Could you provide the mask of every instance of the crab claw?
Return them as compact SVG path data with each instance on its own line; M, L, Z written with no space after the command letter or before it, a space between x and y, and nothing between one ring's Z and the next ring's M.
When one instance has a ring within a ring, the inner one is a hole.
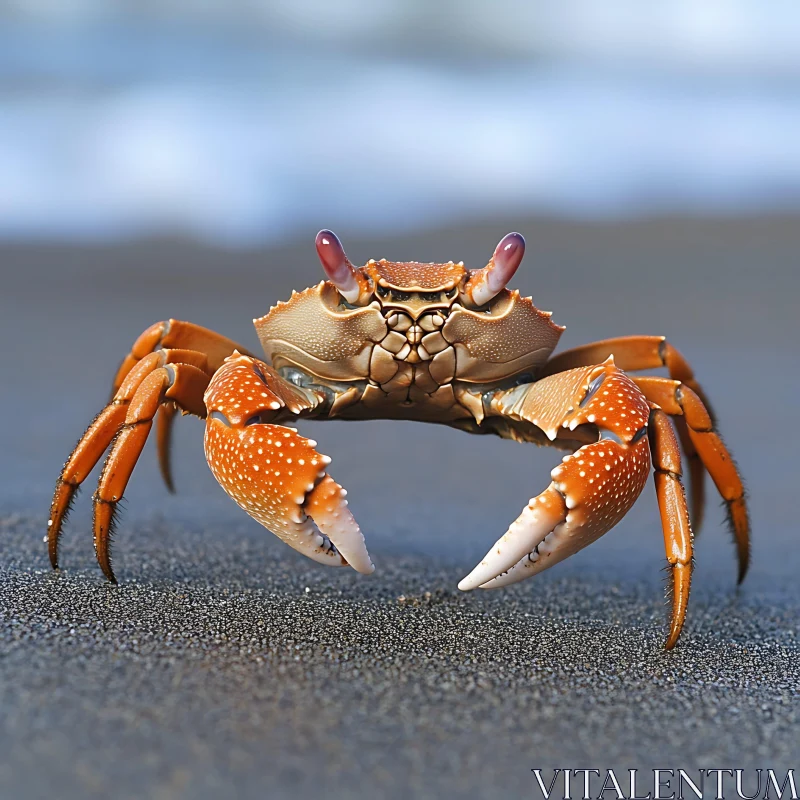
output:
M459 585L461 590L500 588L541 572L586 547L617 524L631 508L645 485L650 469L649 441L644 437L628 445L605 439L584 446L573 454L565 456L561 464L551 472L552 483L542 494L532 499L508 531L487 554L482 561Z
M518 268L524 255L525 247L525 240L521 234L513 232L506 235L498 244L491 259L486 267L475 272L467 283L465 289L465 293L471 304L477 307L485 304L498 294L509 282Z
M236 503L261 524L292 547L317 562L334 566L351 566L358 572L370 574L374 569L358 525L347 507L346 491L325 472L330 459L314 450L315 442L299 435L295 430L278 425L255 424L242 428L227 427L218 415L208 420L206 435L206 454L213 473L223 488Z
M334 566L351 566L358 572L368 574L374 571L360 528L347 507L346 491L326 473L331 459L316 450L316 442L299 435L295 429L271 423L285 408L296 407L304 401L297 388L287 383L268 365L237 353L216 373L204 399L209 410L205 438L205 455L213 474L227 494L253 518L292 547L317 562Z
M360 297L361 289L356 270L347 257L342 245L336 234L329 230L322 230L317 234L315 242L316 249L324 270L329 279L349 303L356 303Z
M517 519L511 525L506 533L499 539L482 560L458 585L459 590L467 591L480 587L504 573L530 554L535 553L538 547L555 528L566 520L567 510L563 496L551 486L538 497L533 498Z

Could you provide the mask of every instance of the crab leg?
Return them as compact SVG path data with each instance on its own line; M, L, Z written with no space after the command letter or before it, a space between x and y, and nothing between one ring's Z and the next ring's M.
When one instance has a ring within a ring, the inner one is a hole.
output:
M177 349L197 351L206 354L208 366L212 374L220 367L225 359L235 351L246 354L246 350L235 342L213 331L192 323L173 319L155 323L143 332L135 341L130 352L123 360L114 379L113 392L117 391L125 378L137 362L158 349Z
M708 471L726 505L737 548L738 566L738 583L742 582L748 569L750 549L749 534L749 522L743 485L734 461L714 427L713 419L698 395L681 381L655 377L644 377L634 380L647 398L661 407L666 414L673 415L685 422L689 437L703 464Z
M109 404L94 419L70 455L57 481L48 519L48 551L51 564L54 569L58 568L58 547L61 531L70 511L76 492L110 444L125 419L127 401Z
M156 443L160 474L169 493L174 494L175 488L172 473L171 444L174 420L178 409L173 403L163 403L156 417Z
M553 357L543 368L543 375L551 375L567 369L599 363L613 354L617 364L622 370L633 371L666 367L671 378L685 383L700 397L713 420L714 416L707 398L695 377L692 369L685 357L662 336L628 336L608 339L586 344L563 352ZM699 531L704 517L705 499L705 469L687 432L685 422L675 419L675 424L687 458L692 500L692 514L695 532Z
M53 568L58 567L58 543L61 531L76 491L92 470L125 422L129 407L143 381L155 370L163 368L168 364L187 363L207 375L207 359L203 354L192 351L166 349L152 353L140 360L124 379L110 404L104 408L91 424L78 443L66 463L57 481L48 524L48 551Z
M213 331L189 322L171 319L155 323L142 333L134 343L130 352L123 360L115 376L112 391L112 398L128 374L140 360L160 348L185 349L194 350L206 354L210 375L220 367L225 359L235 351L247 354L246 350L235 342ZM171 468L171 447L172 431L175 414L172 406L168 403L157 417L157 453L161 475L169 491L174 494L174 485Z
M682 354L662 336L640 335L611 338L585 344L558 354L550 359L544 367L543 377L577 367L600 363L613 355L615 362L620 369L627 371L634 371L667 367L670 377L687 385L702 398L706 407L713 416L710 405L694 375L692 368Z
M691 493L691 511L693 523L693 529L696 535L701 528L705 518L706 486L706 467L701 459L689 434L688 426L684 417L673 417L671 421L677 433L681 448L685 454L689 477L689 482ZM638 386L640 379L634 379ZM647 398L647 393L643 388L643 392Z
M334 566L351 566L360 573L369 574L374 568L367 552L362 533L347 506L346 491L325 472L331 458L318 453L315 442L298 434L295 429L273 423L283 418L313 411L323 400L314 393L288 383L268 365L253 358L234 353L215 375L205 395L208 417L205 439L205 454L212 472L222 487L237 504L261 524L295 549L317 562Z
M670 650L676 643L682 630L688 605L692 571L693 539L684 490L681 480L681 465L680 452L673 428L664 412L655 406L651 412L649 428L650 444L654 469L654 479L664 535L666 553L672 576L672 612L670 629L665 647Z
M159 367L146 376L137 389L129 405L124 422L115 439L104 465L93 500L94 510L93 530L97 560L109 581L116 583L111 563L110 550L110 539L113 532L116 509L150 432L153 420L161 404L166 400L176 403L184 410L202 418L205 414L205 408L202 398L209 381L208 373L188 363L175 363Z

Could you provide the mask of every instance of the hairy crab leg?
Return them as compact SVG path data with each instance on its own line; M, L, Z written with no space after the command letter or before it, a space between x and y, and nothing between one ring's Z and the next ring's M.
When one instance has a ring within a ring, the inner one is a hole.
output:
M191 364L205 371L207 360L204 354L186 350L162 350L150 354L138 362L123 381L112 400L100 413L90 425L70 455L57 481L48 522L48 552L53 569L58 567L58 543L63 525L76 492L109 446L124 422L129 405L141 383L152 371L170 363L182 362Z
M689 387L680 381L654 377L636 378L637 384L648 399L662 408L665 413L685 420L689 436L699 456L726 504L729 520L736 544L738 561L738 583L742 582L749 566L750 546L750 527L743 483L732 457L715 429L713 420L699 396Z
M174 427L174 420L178 410L174 403L163 403L156 418L156 443L159 467L162 478L167 489L172 494L176 493L172 473L171 444Z
M116 374L113 385L113 392L116 392L131 369L143 358L158 349L177 349L198 351L206 355L209 370L212 374L222 365L223 361L235 351L247 354L246 350L235 342L213 331L193 323L172 319L155 323L143 332L135 341L129 353L123 360Z
M693 525L695 536L700 529L705 519L706 487L706 468L689 434L688 426L684 418L675 416L670 419L677 433L680 444L686 458L691 496L691 512ZM640 379L634 379L638 386ZM647 397L647 392L642 391Z
M108 580L116 583L111 563L110 544L116 510L151 429L154 417L165 400L176 403L187 412L203 418L205 414L203 394L209 382L208 373L188 363L172 363L157 368L145 377L137 389L128 407L125 420L116 437L104 465L93 500L94 510L93 530L97 560Z
M654 470L654 479L664 535L666 553L672 576L672 611L670 628L665 648L670 650L677 642L683 627L688 606L693 564L693 538L682 480L680 451L672 425L664 412L656 407L651 410L649 428L650 444Z
M351 566L360 573L370 574L374 569L358 525L347 507L346 492L325 471L331 459L317 452L315 442L298 434L296 430L272 421L310 412L322 401L315 394L286 382L268 364L237 353L232 356L215 375L206 393L205 400L208 411L205 439L205 453L212 473L229 496L253 518L292 547L317 562L334 566Z
M628 372L666 367L672 380L678 380L689 386L702 400L713 420L710 403L695 377L692 369L685 357L662 336L645 336L641 335L612 338L582 345L553 356L543 368L542 376L554 374L564 370L599 363L613 355L618 367ZM705 504L705 471L685 428L680 422L675 421L682 446L687 457L692 501L692 512L695 534L699 531L704 518Z
M544 366L542 376L553 374L577 367L600 363L612 355L619 368L628 372L666 367L671 377L684 383L703 399L704 403L711 413L711 407L688 362L678 349L671 345L664 336L636 335L605 339L576 347L553 356Z
M51 564L54 569L58 568L58 548L61 531L68 516L77 490L107 449L125 418L127 403L112 403L104 408L94 419L72 452L57 480L47 525L48 552Z
M158 349L187 349L205 353L209 370L212 375L234 351L247 354L247 350L232 340L204 327L185 321L170 319L155 323L143 332L135 341L129 353L123 360L115 376L112 391L113 397L130 371L139 361ZM157 418L157 453L160 472L170 494L175 492L171 466L171 444L175 410L173 404L165 404Z

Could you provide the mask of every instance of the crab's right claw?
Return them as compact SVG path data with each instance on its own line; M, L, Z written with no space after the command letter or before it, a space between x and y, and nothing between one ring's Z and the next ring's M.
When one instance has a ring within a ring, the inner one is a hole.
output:
M374 570L358 525L347 507L346 491L325 472L331 459L317 452L315 442L302 436L294 429L264 421L279 415L285 407L296 413L308 400L299 389L286 382L267 365L252 358L234 354L214 376L205 398L209 413L205 437L205 454L213 474L230 497L251 516L292 547L317 562L334 566L351 566L360 573L369 574Z
M325 473L330 459L314 450L315 442L299 435L294 429L272 424L253 424L243 428L229 425L218 416L209 416L205 439L206 458L216 479L233 500L257 521L296 550L321 563L336 566L350 565L359 572L369 575L374 569L358 525L348 509L345 490Z

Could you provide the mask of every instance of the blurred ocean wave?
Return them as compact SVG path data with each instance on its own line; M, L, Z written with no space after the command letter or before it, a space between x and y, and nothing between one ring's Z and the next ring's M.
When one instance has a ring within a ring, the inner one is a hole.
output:
M458 220L538 213L595 218L674 212L707 213L800 209L800 6L787 2L634 3L542 2L525 3L319 2L188 3L181 0L113 5L93 0L43 0L25 4L0 0L0 237L94 239L177 233L233 245L247 245L329 225L347 232L413 228Z

